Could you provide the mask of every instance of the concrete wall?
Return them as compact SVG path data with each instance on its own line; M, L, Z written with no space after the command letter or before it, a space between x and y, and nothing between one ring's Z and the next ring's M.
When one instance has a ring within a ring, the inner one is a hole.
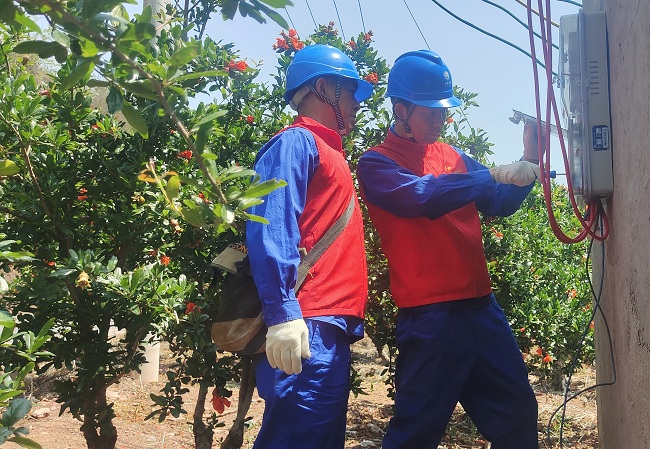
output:
M585 0L585 9L595 3L606 12L608 30L613 149L614 193L607 206L611 234L605 243L604 286L601 304L611 331L616 377L615 385L598 388L597 394L600 449L650 449L650 0ZM610 348L605 326L601 319L595 320L598 382L610 382L613 378ZM593 259L596 282L601 271L601 251L598 247Z

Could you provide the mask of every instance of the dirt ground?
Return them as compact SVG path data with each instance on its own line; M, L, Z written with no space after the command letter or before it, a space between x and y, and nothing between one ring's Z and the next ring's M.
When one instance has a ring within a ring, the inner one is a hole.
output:
M194 444L190 423L192 416L182 415L177 419L172 418L160 423L155 419L145 421L144 417L151 411L150 393L158 393L164 384L162 371L158 382L143 383L138 379L126 378L118 385L109 389L109 401L113 401L117 418L113 421L118 430L117 449L194 449ZM350 397L346 449L369 448L381 448L381 439L391 415L391 401L386 394L387 388L380 374L385 366L368 339L364 339L353 346L357 369L363 378L362 386L367 394ZM532 376L531 381L536 392L540 411L539 425L540 449L560 448L559 435L562 426L564 448L589 449L598 447L596 416L595 393L589 392L576 398L568 403L563 423L561 419L562 412L555 415L550 430L550 442L547 435L549 431L548 424L551 415L562 404L563 392L545 390ZM44 385L43 379L35 379L32 389L34 405L30 414L21 424L30 429L29 437L41 444L44 449L82 449L87 447L79 428L81 423L67 413L59 417L59 405ZM439 449L488 448L459 405L453 416L446 436ZM248 415L252 418L246 431L243 448L251 448L260 425L264 402L255 395ZM595 374L592 368L583 368L573 376L572 389L576 391L595 383ZM214 447L218 448L235 416L236 390L232 400L233 406L225 411L221 418L228 424L216 430ZM196 393L195 388L185 399L185 410L192 411ZM161 367L164 367L165 347L161 352ZM12 449L19 446L8 442L5 447ZM206 410L206 416L211 414L212 410Z

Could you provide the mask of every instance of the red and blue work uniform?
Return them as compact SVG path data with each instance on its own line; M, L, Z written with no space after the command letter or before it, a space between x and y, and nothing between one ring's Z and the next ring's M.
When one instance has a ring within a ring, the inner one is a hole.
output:
M289 375L278 369L271 368L265 355L260 356L256 365L257 391L266 403L261 429L254 445L254 449L277 448L344 448L346 416L349 393L350 344L363 337L363 320L367 296L367 275L362 216L358 204L350 171L339 134L312 119L298 116L292 126L278 133L259 151L254 168L262 180L281 179L288 183L264 198L264 202L252 208L251 213L266 218L270 224L247 221L246 238L253 276L263 304L263 313L267 327L303 317L309 330L311 357L303 360L302 373ZM301 250L309 251L346 209L353 196L356 208L348 225L310 270L298 294L294 290Z
M383 441L383 449L437 449L456 404L460 402L481 433L491 442L493 449L537 449L537 402L528 380L526 368L506 317L494 298L484 255L479 212L488 216L508 216L518 209L532 188L495 183L487 168L456 148L441 142L424 145L400 138L391 130L382 144L367 151L360 157L357 173L362 195L388 261L392 296L398 308L395 412Z

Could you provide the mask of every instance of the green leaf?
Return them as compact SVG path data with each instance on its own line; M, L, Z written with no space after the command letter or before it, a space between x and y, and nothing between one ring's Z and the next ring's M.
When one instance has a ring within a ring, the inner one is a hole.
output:
M120 35L117 40L118 42L131 41L144 41L152 39L156 33L154 25L148 21L143 22L139 22L130 24L130 25L123 34Z
M227 110L219 110L209 114L201 119L196 123L193 125L192 132L196 132L203 125L209 122L211 122L215 120L215 119L224 115L227 113Z
M41 28L33 21L28 17L22 14L18 13L14 16L14 20L19 24L23 26L28 31L36 33L42 33Z
M108 13L99 13L94 16L92 20L103 22L103 21L110 22L114 22L119 23L125 25L129 25L130 23L128 19L120 14ZM117 7L121 9L125 11L127 10L121 5Z
M63 63L67 57L67 48L57 42L39 41L25 41L27 42L22 42L13 47L13 51L20 54L37 54L44 59L54 56L57 62Z
M171 66L179 68L196 58L197 54L197 45L189 45L179 49L173 53L170 59L170 64Z
M13 161L5 159L6 160L0 160L0 176L11 176L20 172L19 168Z
M274 8L283 8L286 6L293 6L293 3L289 0L258 0Z
M86 39L82 39L78 42L80 42L81 52L81 56L85 58L92 58L99 53L99 48L93 41Z
M15 324L11 315L8 311L4 310L0 310L0 326L2 326L6 328L13 328Z
M140 97L156 101L160 101L160 99L149 80L133 82L128 82L120 83L120 86L126 90Z
M206 228L209 226L208 222L199 209L193 204L190 205L194 207L186 207L180 208L180 212L183 217L183 219L193 226L201 228Z
M195 128L191 131L196 132L195 145L199 152L203 153L208 141L209 136L212 130L212 121L208 121L201 124L197 131Z
M181 183L178 176L173 176L169 178L165 187L165 191L169 199L173 200L179 196Z
M28 413L32 406L32 403L28 400L24 398L14 398L4 412L0 421L4 427L10 427L22 419Z
M84 79L90 75L95 66L93 58L80 64L71 71L69 75L62 80L61 85L61 89L66 90L71 88L80 81Z
M253 185L244 192L243 197L248 198L256 198L264 196L270 193L280 187L286 186L288 184L283 180L272 179L267 181Z
M210 71L197 72L176 76L168 81L179 82L200 78L216 77L221 76L226 76L228 72L221 70L214 70Z
M110 86L108 95L106 100L108 108L109 114L114 114L122 109L123 105L123 98L121 93L118 89L113 86Z
M147 124L141 113L127 102L125 101L122 106L122 111L127 121L144 139L148 139L148 129Z
M265 218L264 217L252 214L245 214L246 219L264 224L269 224L269 221Z
M43 447L38 443L28 438L24 437L14 436L16 437L9 438L8 441L13 442L23 447L30 449L43 449Z

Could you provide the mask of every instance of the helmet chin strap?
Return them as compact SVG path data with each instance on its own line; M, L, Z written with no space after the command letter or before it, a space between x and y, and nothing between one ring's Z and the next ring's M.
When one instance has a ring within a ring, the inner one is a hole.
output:
M335 91L335 101L333 102L329 100L326 96L316 90L316 88L312 85L307 85L308 89L312 92L321 100L327 103L332 106L337 121L338 131L341 136L347 135L339 104L340 95L342 86L342 81L340 77L339 77L336 84Z
M406 118L402 120L397 114L394 114L396 120L402 123L406 135L410 141L417 143L417 142L412 133L412 131L408 121L412 114L415 108L415 104L409 103L407 111Z

